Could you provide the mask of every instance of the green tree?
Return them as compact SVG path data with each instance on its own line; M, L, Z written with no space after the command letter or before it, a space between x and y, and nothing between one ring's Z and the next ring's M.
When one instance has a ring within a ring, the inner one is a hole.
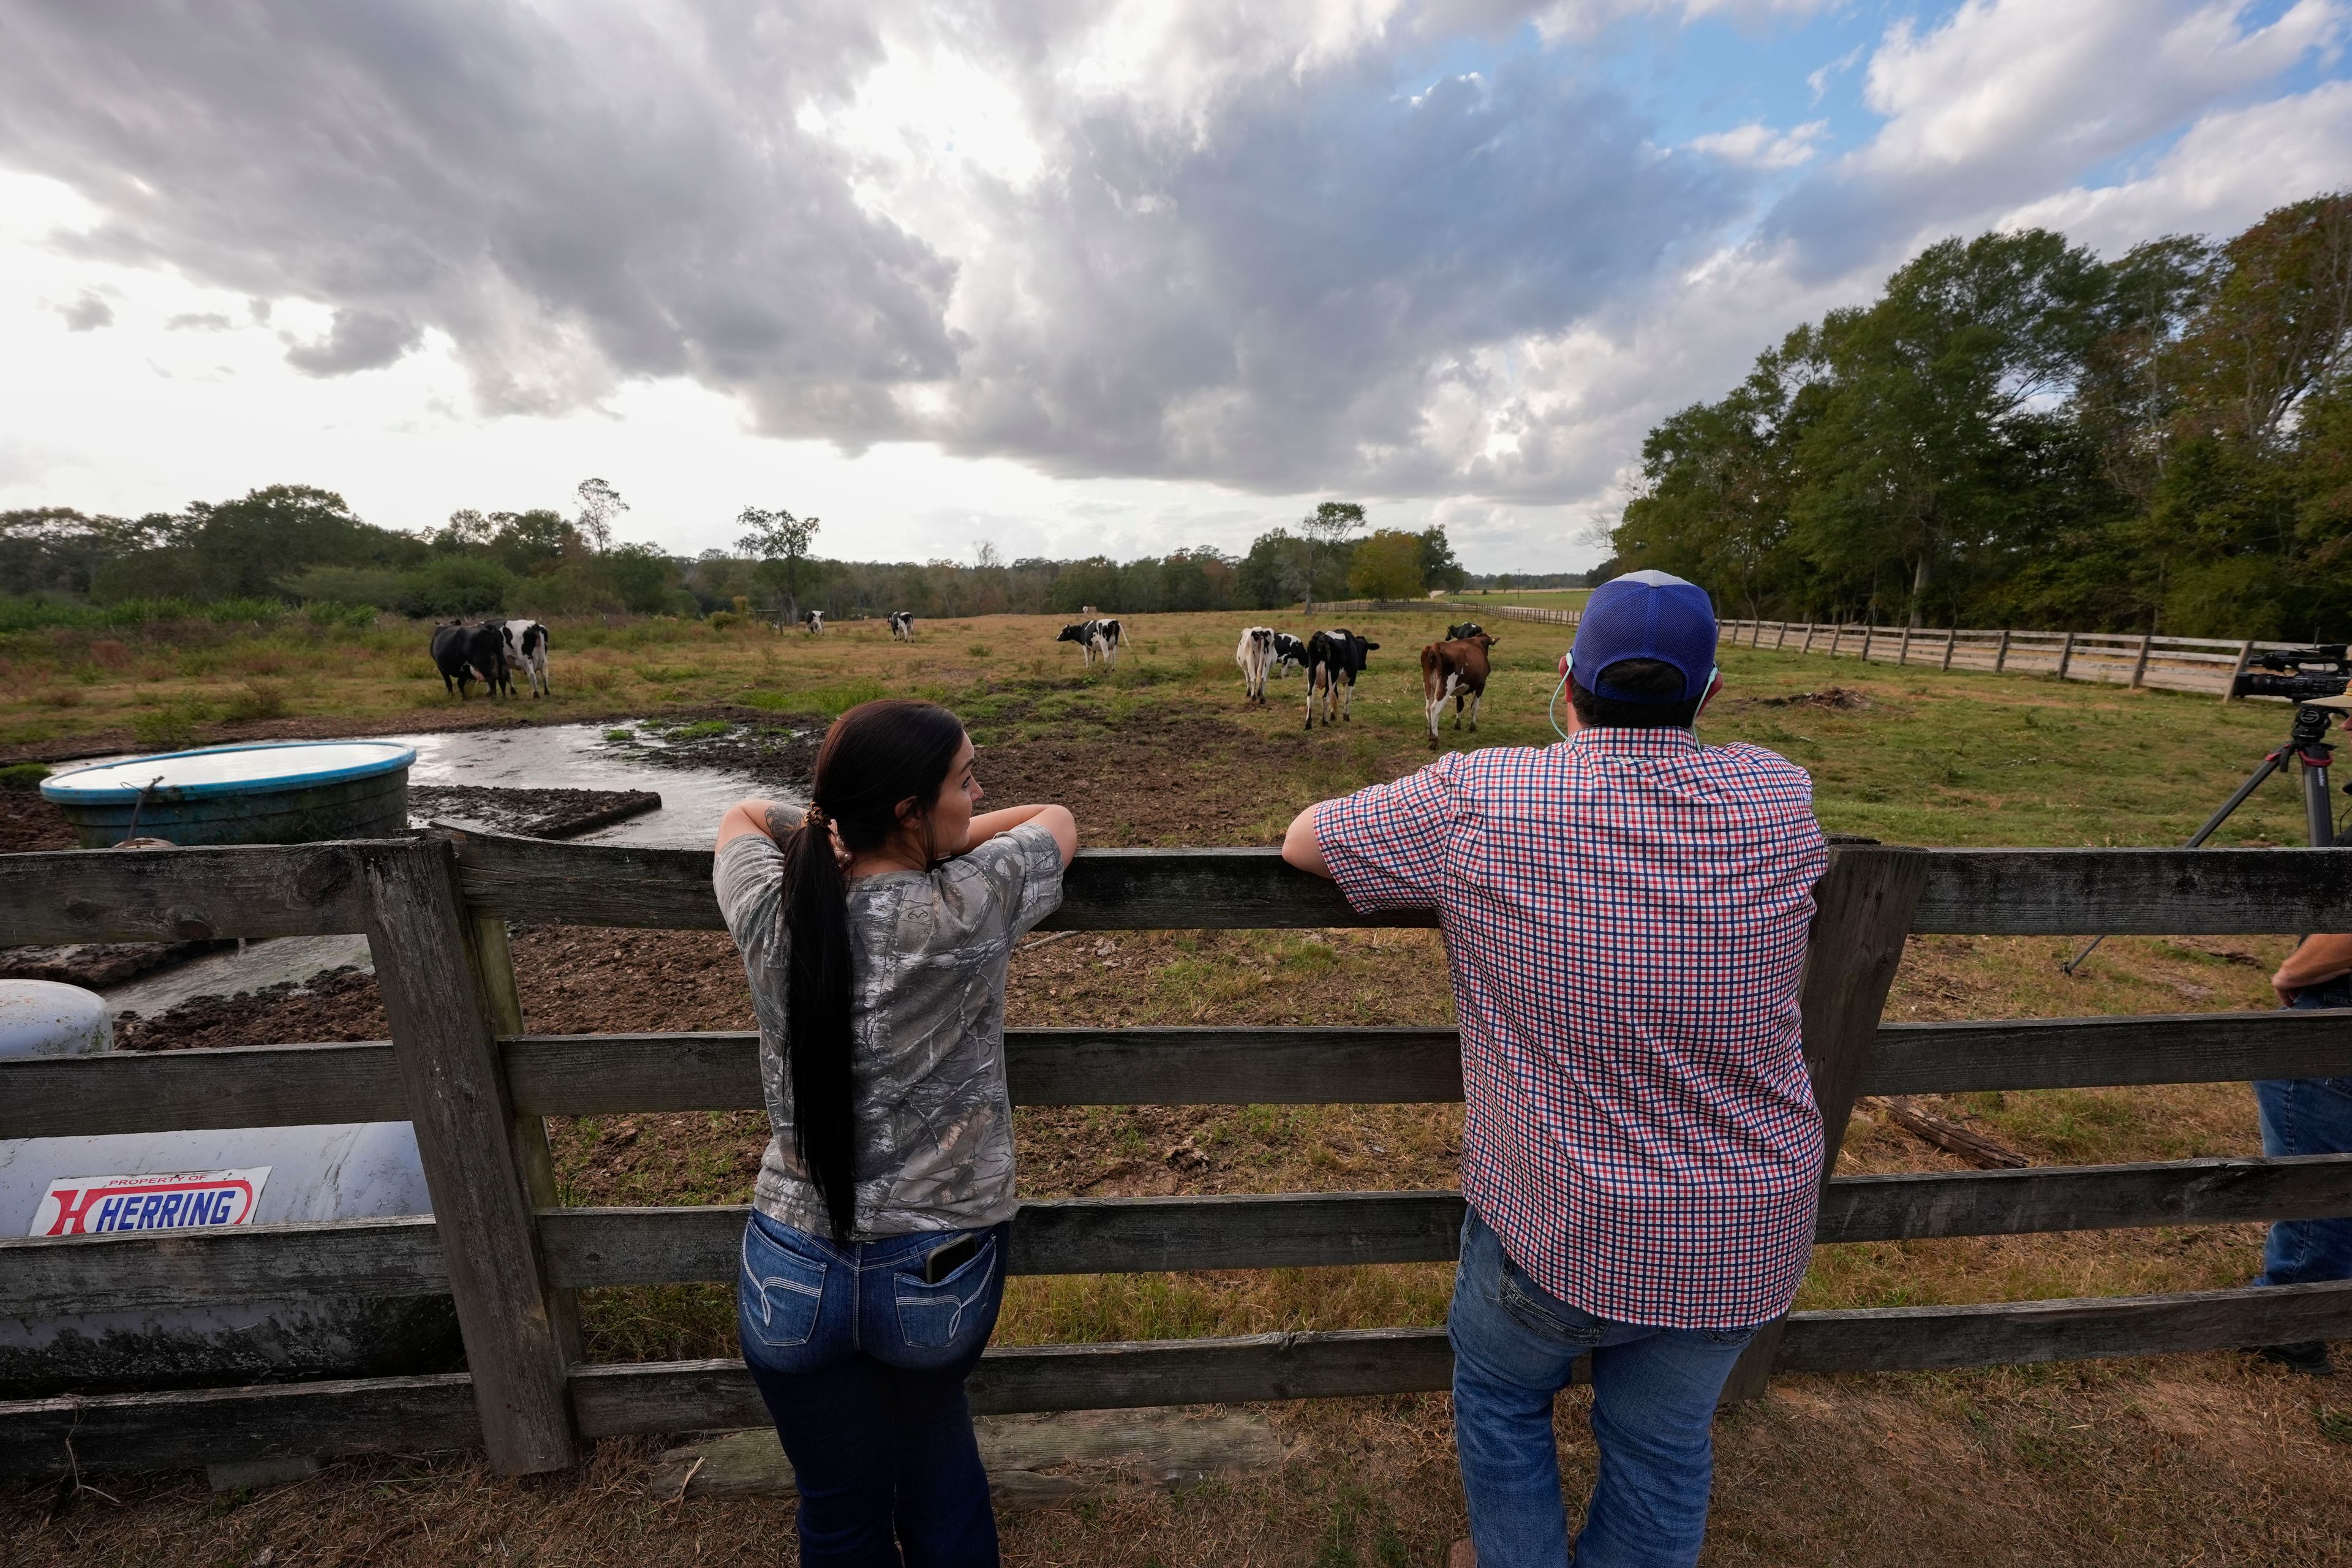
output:
M1359 596L1378 600L1403 600L1420 597L1424 590L1422 537L1403 531L1383 529L1355 546L1349 581L1349 591Z
M1311 611L1320 567L1365 523L1365 510L1360 503L1325 500L1316 510L1300 520L1298 527L1306 543L1304 596L1305 607Z
M631 509L615 489L599 477L583 480L574 490L581 511L573 525L589 548L600 553L613 548L614 529L619 517Z
M796 518L787 510L768 510L748 506L740 512L736 522L747 531L739 539L738 548L761 560L782 563L786 620L797 620L799 614L800 567L822 522L818 517Z
M1455 556L1443 525L1433 524L1419 534L1421 573L1425 587L1460 594L1466 584L1469 575Z

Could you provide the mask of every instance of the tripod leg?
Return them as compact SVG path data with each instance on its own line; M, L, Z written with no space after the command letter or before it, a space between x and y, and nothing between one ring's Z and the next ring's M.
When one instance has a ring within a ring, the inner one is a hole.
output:
M2267 758L2233 794L2182 847L2191 848L2200 847L2254 791L2266 779L2284 767L2288 752L2284 748Z
M2189 848L2200 847L2266 779L2284 766L2288 750L2284 748L2269 756L2182 847ZM2315 844L2326 844L2328 839L2315 836L2332 830L2325 777L2320 777L2315 796L2312 793L2312 771L2305 767L2306 809L2314 825L2326 823L2326 827L2314 826ZM2072 976L2105 941L2104 935L2095 938L2080 953L2062 965L2062 973Z
M2334 842L2332 805L2329 794L2328 771L2325 765L2315 765L2306 757L2302 769L2310 844L2315 847L2331 847Z

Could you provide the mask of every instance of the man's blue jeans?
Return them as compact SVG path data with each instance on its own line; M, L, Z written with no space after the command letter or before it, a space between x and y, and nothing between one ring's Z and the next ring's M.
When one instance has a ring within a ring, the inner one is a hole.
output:
M1579 1568L1685 1568L1697 1560L1708 1510L1712 1471L1711 1425L1722 1387L1754 1329L1709 1331L1639 1327L1593 1318L1548 1294L1509 1259L1498 1239L1473 1209L1465 1219L1448 1330L1455 1358L1454 1394L1457 1445L1475 1551L1481 1568L1554 1568L1570 1562L1553 1426L1553 1404L1576 1359L1590 1352L1594 1390L1591 1426L1599 1451L1599 1477L1573 1560Z
M2352 1078L2256 1081L2254 1085L2264 1154L2271 1157L2352 1152ZM2253 1282L2258 1285L2291 1285L2352 1279L2352 1217L2274 1222L2270 1228L2263 1272ZM2338 980L2301 993L2292 1006L2300 1010L2352 1007L2352 987Z
M1003 1297L1005 1224L981 1231L922 1233L841 1247L754 1213L744 1233L739 1283L739 1329L744 1359L773 1420L799 1489L800 1563L812 1568L992 1568L999 1561L997 1531L963 1385L992 1334ZM935 1285L924 1282L924 1263L933 1252L973 1237L978 1251Z

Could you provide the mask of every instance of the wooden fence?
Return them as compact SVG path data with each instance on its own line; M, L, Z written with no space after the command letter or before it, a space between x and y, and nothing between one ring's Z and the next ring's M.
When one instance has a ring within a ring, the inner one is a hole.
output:
M1729 619L1720 624L1723 645L1843 657L1893 664L2053 676L2059 679L2202 693L2228 698L2235 679L2258 653L2307 647L2291 643L2063 631L1926 628Z
M749 1033L547 1037L523 1032L504 922L717 929L708 853L444 835L416 840L0 856L0 944L365 932L387 1008L391 1040L0 1062L0 1139L410 1118L436 1211L422 1218L0 1241L0 1315L38 1317L327 1292L454 1296L470 1373L0 1403L0 1474L481 1446L506 1473L564 1468L586 1437L760 1426L764 1413L740 1362L583 1363L572 1292L604 1286L735 1278L741 1208L562 1208L555 1205L542 1117L758 1107L756 1038ZM2352 929L2352 850L1929 850L1836 847L1819 895L1802 999L1806 1055L1833 1152L1856 1096L2352 1074L2352 1015L2277 1012L1889 1026L1879 1016L1908 932L2210 934ZM1768 1373L1912 1369L2137 1355L2352 1334L2352 1283L2139 1297L1796 1313L1757 1341L1731 1392L1752 1394ZM1434 1102L1461 1098L1456 1035L1441 1027L1011 1029L1011 1094L1019 1104ZM1835 1178L1824 1185L1816 1236L1822 1242L2268 1220L2352 1213L2352 1155ZM1451 1258L1463 1205L1450 1191L1029 1201L1013 1225L1009 1268L1028 1274L1392 1263ZM1009 1412L1387 1394L1445 1388L1451 1362L1442 1329L1415 1327L1164 1342L996 1348L971 1383L976 1409ZM1357 916L1334 889L1260 850L1108 850L1080 855L1052 926L1076 929L1296 928L1433 924L1428 912Z

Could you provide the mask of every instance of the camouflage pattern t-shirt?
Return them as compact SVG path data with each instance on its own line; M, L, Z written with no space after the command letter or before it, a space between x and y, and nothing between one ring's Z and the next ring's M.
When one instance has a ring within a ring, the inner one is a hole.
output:
M1033 822L1010 830L927 872L886 872L852 880L847 897L852 966L856 1239L993 1225L1014 1213L1013 1142L1003 1054L1004 987L1009 953L1017 937L1055 910L1061 901L1063 866L1052 832ZM756 832L731 838L716 852L713 879L720 909L743 958L761 1034L760 1063L772 1133L757 1179L755 1206L787 1226L823 1237L832 1232L822 1198L794 1151L791 1076L787 1067L787 936L782 924L784 855L773 841Z

